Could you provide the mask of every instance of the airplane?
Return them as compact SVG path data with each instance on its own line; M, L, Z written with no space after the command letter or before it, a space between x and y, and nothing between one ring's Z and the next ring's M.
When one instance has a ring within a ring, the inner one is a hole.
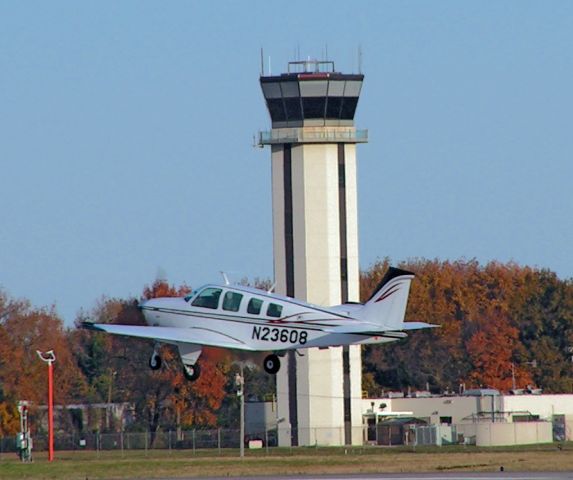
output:
M148 365L154 371L161 367L162 361L158 351L162 343L175 345L178 349L184 375L190 381L198 380L201 368L197 362L204 346L252 352L272 352L264 358L263 367L268 374L276 374L280 368L279 355L283 355L288 351L317 347L322 349L330 347L346 345L387 343L407 337L406 331L430 328L438 326L422 322L404 322L410 286L415 274L391 266L370 298L364 304L350 303L329 307L322 307L247 286L207 284L184 297L152 298L139 304L148 326L84 323L84 328L119 335L150 339L156 342Z

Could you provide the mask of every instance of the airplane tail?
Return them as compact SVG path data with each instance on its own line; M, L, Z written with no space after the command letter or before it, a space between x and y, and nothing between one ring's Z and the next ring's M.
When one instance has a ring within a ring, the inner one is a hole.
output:
M374 292L359 312L358 316L361 320L380 325L385 330L395 330L412 329L404 326L404 320L411 281L414 277L414 273L392 267L390 267Z

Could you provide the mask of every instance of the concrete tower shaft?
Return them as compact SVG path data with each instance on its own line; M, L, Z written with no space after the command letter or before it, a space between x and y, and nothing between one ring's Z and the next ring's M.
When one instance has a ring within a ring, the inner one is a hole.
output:
M271 146L272 169L274 255L275 280L278 292L321 305L333 305L359 300L359 276L356 175L356 143L367 142L367 131L354 129L354 117L364 76L336 73L332 62L290 62L288 73L275 76L262 76L260 81L272 122L272 131L260 133L259 144ZM280 426L279 439L282 445L344 444L361 443L361 360L359 347L339 347L326 350L309 349L302 358L291 353L277 377L279 416L289 420Z

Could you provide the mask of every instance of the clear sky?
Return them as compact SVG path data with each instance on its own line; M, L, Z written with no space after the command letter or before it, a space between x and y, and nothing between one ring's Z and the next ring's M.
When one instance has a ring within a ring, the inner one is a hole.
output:
M123 1L119 2L3 1L0 7L0 286L12 297L29 299L35 307L54 305L69 325L81 308L89 311L102 296L125 298L137 295L158 276L193 286L221 279L218 272L225 269L232 279L272 277L272 230L269 149L252 148L253 134L271 127L258 82L261 46L274 75L285 71L289 60L329 57L345 73L358 72L358 47L362 49L365 81L356 116L356 127L369 129L370 143L358 146L360 262L363 269L387 255L395 262L413 257L510 261L553 270L562 278L573 278L573 1L297 1L264 1Z

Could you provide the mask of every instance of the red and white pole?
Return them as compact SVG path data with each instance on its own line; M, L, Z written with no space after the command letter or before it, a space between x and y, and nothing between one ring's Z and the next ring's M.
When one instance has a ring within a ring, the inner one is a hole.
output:
M51 350L44 353L37 351L37 353L41 360L48 363L48 461L52 462L54 458L54 446L53 423L53 364L56 359L54 352Z

